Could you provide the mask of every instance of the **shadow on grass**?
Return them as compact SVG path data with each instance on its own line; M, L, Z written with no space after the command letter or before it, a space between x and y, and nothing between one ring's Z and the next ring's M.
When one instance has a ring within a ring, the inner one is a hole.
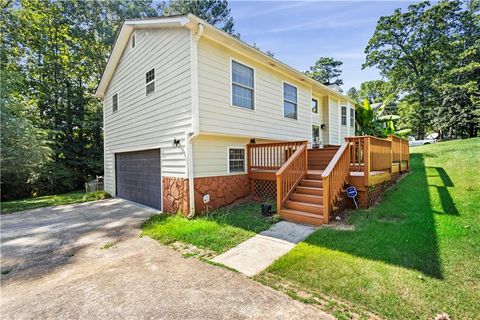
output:
M322 228L304 241L309 244L340 251L360 257L384 262L394 265L417 270L431 277L443 279L441 264L439 256L434 216L436 214L450 214L459 215L447 187L453 187L453 183L443 168L435 167L426 167L422 155L418 154L411 154L412 172L388 192L384 196L381 204L369 210L362 210L352 213L348 220L356 226L355 230L351 231ZM441 211L433 204L440 202L442 207Z

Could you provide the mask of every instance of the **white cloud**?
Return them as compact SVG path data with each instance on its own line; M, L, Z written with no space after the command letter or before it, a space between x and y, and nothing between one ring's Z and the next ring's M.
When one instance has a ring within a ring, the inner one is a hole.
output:
M347 27L352 28L361 26L369 23L376 22L377 18L372 17L368 18L356 18L350 19L347 17L341 17L330 16L303 22L299 24L267 30L265 32L273 33L277 33L291 31L305 31L310 30L333 29Z

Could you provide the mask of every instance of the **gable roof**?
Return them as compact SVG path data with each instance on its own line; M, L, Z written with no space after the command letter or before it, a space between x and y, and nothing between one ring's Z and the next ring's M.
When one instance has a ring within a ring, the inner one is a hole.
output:
M279 72L285 74L311 86L317 90L335 97L343 99L355 104L355 102L343 95L338 91L328 87L297 70L238 39L217 28L203 20L192 14L185 15L125 20L119 32L114 46L96 91L95 97L103 98L117 65L134 29L147 28L184 27L196 32L201 24L203 27L203 36L224 45L237 52L258 61Z

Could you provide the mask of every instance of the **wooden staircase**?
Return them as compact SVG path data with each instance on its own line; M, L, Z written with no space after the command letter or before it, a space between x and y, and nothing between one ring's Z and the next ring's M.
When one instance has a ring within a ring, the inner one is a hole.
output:
M322 171L317 171L313 172L309 171L304 179L301 180L295 190L290 194L289 198L285 203L280 213L283 218L290 221L307 224L316 225L322 225L324 220L323 217L324 210L323 203L323 183L321 175Z
M296 171L291 169L288 162L277 172L277 206L279 214L285 219L294 222L319 226L328 223L332 212L338 210L337 204L345 185L348 181L350 161L350 153L349 142L344 142L341 147L331 152L323 154L323 161L329 164L318 169L318 161L312 161L305 166L297 167ZM289 182L288 188L284 188L284 179L287 179L293 175L295 178L295 182ZM304 169L303 174L299 175L299 169ZM300 154L297 154L297 158L300 159ZM317 166L313 168L312 164L316 164Z

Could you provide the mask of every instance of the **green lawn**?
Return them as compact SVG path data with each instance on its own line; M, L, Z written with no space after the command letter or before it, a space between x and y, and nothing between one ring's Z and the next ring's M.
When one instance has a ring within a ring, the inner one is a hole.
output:
M201 216L190 220L178 215L154 215L142 225L143 235L148 236L165 244L169 244L178 241L185 243L191 244L203 249L207 249L219 254L233 247L260 232L269 228L270 225L275 222L275 218L267 218L262 216L260 210L260 203L248 202L226 209L219 209L215 211L207 216Z
M86 193L83 191L77 191L58 195L52 195L37 197L28 198L16 200L11 201L1 202L1 212L2 214L15 212L30 209L49 206L63 205L68 204L92 201L108 198L110 196L103 191Z
M358 211L349 215L348 222L354 225L355 230L345 230L321 228L257 277L259 281L285 291L295 297L312 302L316 300L346 302L347 309L368 311L389 319L432 319L436 314L447 313L455 319L480 319L480 138L467 140L446 142L411 149L411 173L385 194L380 204L369 210ZM337 303L328 303L323 307L342 317ZM298 295L299 290L304 294ZM304 299L306 292L308 299Z

